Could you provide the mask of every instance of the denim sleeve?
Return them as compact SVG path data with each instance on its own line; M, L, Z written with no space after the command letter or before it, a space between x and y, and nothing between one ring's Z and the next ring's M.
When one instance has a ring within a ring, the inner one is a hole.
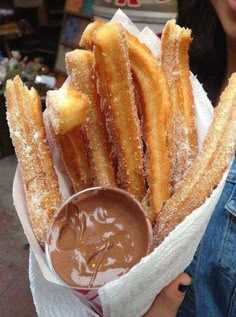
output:
M215 209L205 233L192 262L186 271L193 278L193 282L186 294L184 301L179 310L177 316L180 317L200 317L204 316L213 317L236 317L236 159L234 162L228 175L226 183L222 194Z

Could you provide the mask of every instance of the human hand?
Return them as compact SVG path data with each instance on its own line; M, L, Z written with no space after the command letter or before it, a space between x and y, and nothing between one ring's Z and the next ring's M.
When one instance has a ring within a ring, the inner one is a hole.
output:
M161 291L155 299L152 305L149 310L143 317L175 317L177 313L178 309L182 302L184 298L187 289L191 284L191 278L186 273L182 273L173 281Z

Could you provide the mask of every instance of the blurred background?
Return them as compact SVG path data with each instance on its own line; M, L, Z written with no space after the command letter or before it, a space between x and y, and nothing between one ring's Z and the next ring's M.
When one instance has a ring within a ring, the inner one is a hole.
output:
M14 208L12 200L12 184L17 163L10 137L6 119L6 114L4 93L6 80L19 74L26 85L35 87L41 96L43 110L44 109L46 92L50 89L58 89L66 79L66 72L64 59L65 53L77 48L81 35L88 24L96 19L110 20L118 8L122 9L141 30L145 26L149 26L159 37L167 20L176 16L176 0L170 0L57 0L0 0L0 317L22 316L27 317L37 316L33 302L28 279L28 268L29 246L25 237Z

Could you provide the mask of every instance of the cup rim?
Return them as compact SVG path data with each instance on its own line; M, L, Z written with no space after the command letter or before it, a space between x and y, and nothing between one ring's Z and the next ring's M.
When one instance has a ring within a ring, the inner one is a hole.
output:
M147 246L143 256L138 263L133 266L123 275L121 277L126 274L145 257L149 254L152 248L153 237L152 226L150 219L147 215L144 208L140 202L130 193L120 188L108 186L96 186L94 187L90 187L80 191L72 195L66 200L63 203L57 211L54 216L54 220L50 224L45 245L45 252L47 263L50 269L60 284L65 287L71 289L75 290L88 291L93 291L98 290L102 287L108 283L98 287L81 287L71 286L67 284L62 280L53 267L48 248L48 244L47 242L50 235L51 229L54 225L54 221L58 216L63 209L67 204L78 196L85 194L88 192L99 191L109 191L116 192L124 196L130 200L134 204L138 207L137 210L142 213L147 229L148 236L147 237ZM113 280L109 281L112 282Z

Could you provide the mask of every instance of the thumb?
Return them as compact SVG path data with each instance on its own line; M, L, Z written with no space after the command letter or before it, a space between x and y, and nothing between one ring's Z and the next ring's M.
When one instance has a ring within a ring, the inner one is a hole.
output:
M191 278L186 273L182 273L159 293L148 312L142 317L175 317L177 313L178 309L182 302L184 298L187 289L191 284Z

